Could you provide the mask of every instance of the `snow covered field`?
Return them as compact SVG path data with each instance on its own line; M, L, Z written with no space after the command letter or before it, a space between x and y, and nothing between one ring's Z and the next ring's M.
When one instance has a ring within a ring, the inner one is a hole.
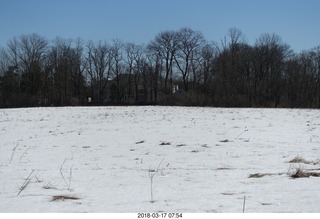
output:
M142 107L86 107L6 109L0 109L0 212L200 212L242 212L244 207L246 212L320 212L320 177L310 177L293 179L289 176L299 168L304 171L320 172L320 110L280 109L236 109L169 107L146 106ZM297 156L306 160L295 163L288 163Z

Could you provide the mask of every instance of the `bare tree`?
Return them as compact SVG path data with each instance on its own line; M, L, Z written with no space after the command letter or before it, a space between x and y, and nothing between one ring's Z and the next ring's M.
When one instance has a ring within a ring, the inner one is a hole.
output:
M16 74L16 70L17 70L14 65L10 65L10 63L8 55L5 49L4 48L0 48L0 97L1 103L0 101L0 106L6 106L11 103L8 103L12 97L17 91L19 89L15 89L20 86L20 80L15 80L19 78L18 74Z
M282 42L281 37L275 34L263 34L256 40L255 47L255 62L256 72L255 76L257 77L255 86L255 98L259 98L259 101L263 101L265 103L269 101L273 102L275 107L280 103L280 100L283 89L283 81L285 62L292 52L292 51L288 45Z
M212 44L206 43L201 49L201 60L200 73L199 78L200 76L200 82L202 85L202 90L200 90L204 93L206 100L207 103L210 96L213 99L215 93L214 90L214 85L213 83L215 75L214 74L215 69L214 68L214 62L218 55L218 50L214 44Z
M135 96L135 101L137 101L138 97L138 88L140 80L141 66L141 61L144 55L144 50L143 46L137 45L133 43L128 43L125 45L126 59L126 64L127 62L129 68L128 89L128 94L129 98L133 97L133 93L136 95ZM132 83L132 74L133 76L133 82L135 83ZM132 87L133 85L134 89L134 92L133 92Z
M8 54L7 53L5 49L4 48L0 48L0 76L3 76L4 74L8 69L10 65L9 60Z
M132 98L132 76L134 68L134 62L136 51L136 44L132 43L128 43L126 44L125 45L126 59L126 63L127 63L129 68L128 87L128 98Z
M72 67L73 65L72 71L73 91L73 95L77 100L81 102L84 98L86 94L85 87L85 78L84 74L86 67L87 63L83 53L84 49L83 45L84 43L82 39L78 38L74 41L74 52L72 62Z
M229 43L228 44L229 49L234 52L239 49L239 45L246 44L247 42L246 38L242 31L236 28L230 28L228 31L227 35L229 39Z
M97 99L100 104L104 102L105 95L105 91L108 81L113 75L113 69L115 64L113 58L113 48L105 42L106 43L99 42L95 45L91 40L87 45L87 54L86 59L87 63L86 66L86 70L89 75L91 79L91 87L94 98L96 96L95 91L97 87Z
M21 83L22 88L30 97L34 97L37 104L40 101L39 96L39 92L41 91L43 84L42 85L43 73L43 64L48 43L46 39L36 34L31 34L27 35L22 35L18 38L13 38L13 40L10 40L8 44L8 53L11 58L11 62L21 71L22 85Z
M150 86L151 90L150 99L155 103L159 102L158 101L158 98L159 82L162 70L163 65L162 63L163 59L161 57L159 53L155 53L152 51L147 47L145 51L146 55L147 62L149 67L150 79Z
M311 54L312 58L315 68L315 75L316 87L313 95L316 99L318 109L319 107L320 109L320 46L317 46L311 50Z
M188 91L189 85L189 77L190 69L192 61L194 61L195 54L200 51L201 46L205 41L203 35L199 32L193 31L192 29L188 28L183 28L177 33L179 45L178 43L178 50L174 55L174 59L177 66L182 75L184 86L186 91Z
M319 107L319 60L319 54L317 54L317 47L309 51L304 51L288 60L286 64L286 75L287 91L288 105L291 107Z
M148 46L149 51L152 51L164 60L165 69L164 84L164 89L165 93L171 93L168 91L172 89L168 89L171 88L172 82L173 64L173 60L178 48L179 38L178 40L178 35L176 31L166 31L159 33L155 38ZM170 84L170 88L168 85L168 81L170 79L171 83Z
M120 86L121 80L120 76L122 72L123 68L122 62L123 58L123 43L118 39L114 39L110 50L112 59L114 64L112 70L115 77L116 83L114 94L116 101L120 102L122 99L124 95L123 90Z
M154 103L165 104L205 105L226 106L261 106L320 107L320 46L295 54L285 42L277 34L262 34L252 46L248 44L244 34L238 28L231 28L219 45L207 42L201 33L190 28L183 28L177 31L163 31L156 35L146 47L132 43L124 43L119 40L114 40L110 43L101 41L97 42L88 41L85 45L81 39L70 39L56 38L49 44L45 38L35 34L22 35L11 39L4 48L0 48L0 107L17 106L62 105L80 105L85 102L85 95L91 94L95 103L104 104L108 101L115 103L146 103L150 101ZM172 83L176 83L181 87L190 92L178 92L172 96Z

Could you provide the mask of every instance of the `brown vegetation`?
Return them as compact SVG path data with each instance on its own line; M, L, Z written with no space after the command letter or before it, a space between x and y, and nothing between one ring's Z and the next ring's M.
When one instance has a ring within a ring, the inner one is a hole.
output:
M251 174L250 173L249 178L260 178L266 176L281 175L284 173L254 173L256 174Z
M52 201L58 201L73 200L79 200L80 198L72 196L64 195L56 195L58 196L53 196L52 199Z
M169 142L161 142L160 145L171 145L171 143Z
M231 141L227 139L226 139L222 140L219 141L222 143L226 143Z
M314 162L305 160L304 158L298 156L293 159L288 162L291 163L299 163L310 164L314 164Z
M298 168L295 172L290 175L291 178L303 178L312 177L310 176L315 177L320 177L320 172L307 172L302 170Z

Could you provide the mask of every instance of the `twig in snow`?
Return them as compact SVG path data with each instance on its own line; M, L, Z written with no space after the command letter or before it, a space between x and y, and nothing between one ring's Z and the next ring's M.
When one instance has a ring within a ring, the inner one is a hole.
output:
M18 145L18 142L17 144L13 149L10 159L10 163L9 161L10 165L14 157L16 149L17 149Z
M164 158L159 164L156 170L149 168L149 172L150 184L150 192L151 198L150 202L153 203L155 202L153 198L153 179L154 177L157 173L158 172L161 165L164 160Z
M62 169L63 171L63 167L67 159L65 159L62 164L60 168L60 174L62 177L69 191L70 189L71 183L72 171L72 167L70 167L69 178L69 183L63 174Z
M42 180L38 178L37 173L38 175L39 169L36 174L34 176L36 180L36 182L40 183L43 182Z
M243 205L243 213L245 213L245 206L246 200L246 196L244 196Z
M67 186L69 189L68 184L68 183L64 176L62 171L63 167L63 166L65 163L67 159L65 159L62 164L60 168L60 174Z
M151 197L150 202L153 203L154 203L153 196L153 179L155 175L155 172L151 172L151 169L149 169L149 173L150 183L150 193Z
M22 186L21 185L20 190L18 194L16 195L19 196L22 191L26 188L29 183L31 179L31 176L35 170L33 169L27 178L24 182Z
M70 167L69 176L69 189L70 191L71 183L72 171L72 167Z
M27 153L30 148L29 146L22 154L20 157L19 162L20 164L22 157L23 159L23 156Z
M239 134L236 138L237 140L243 133L248 131L247 127L245 127L245 130Z
M164 160L163 158L162 160L159 164L156 170L156 172L158 172L160 167Z

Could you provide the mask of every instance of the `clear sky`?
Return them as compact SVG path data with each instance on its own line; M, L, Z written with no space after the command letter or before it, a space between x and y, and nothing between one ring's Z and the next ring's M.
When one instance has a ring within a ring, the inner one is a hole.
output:
M236 27L242 31L250 44L254 44L255 40L263 33L275 33L281 36L283 41L287 43L297 52L320 45L320 0L0 0L0 46L5 46L7 42L15 36L23 34L36 33L52 41L57 35L66 38L75 38L79 37L85 40L110 40L117 38L126 42L147 43L158 33L165 30L177 30L183 27L190 27L195 30L202 32L207 40L219 42L226 34L229 28Z

